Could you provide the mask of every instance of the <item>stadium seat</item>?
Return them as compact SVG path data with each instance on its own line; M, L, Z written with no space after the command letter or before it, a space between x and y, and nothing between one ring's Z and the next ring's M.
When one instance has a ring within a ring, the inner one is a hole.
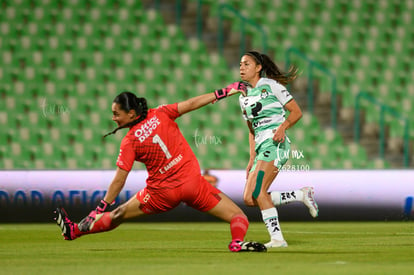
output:
M19 169L94 168L113 169L116 150L108 148L118 148L122 133L112 136L100 147L95 144L102 133L115 127L110 118L110 102L117 93L126 89L146 97L152 106L186 98L218 88L234 81L238 76L237 70L230 71L223 56L209 53L203 43L193 38L187 39L178 26L166 24L160 13L153 9L145 10L141 1L40 1L31 8L26 1L6 1L0 15L0 91L1 99L0 124L16 131L31 144L23 147L13 143L11 147L23 162L6 157L2 162L0 168ZM329 67L337 76L338 92L342 98L343 107L354 107L356 93L364 89L396 107L400 106L406 114L411 114L414 100L407 100L406 91L412 93L410 57L414 51L411 41L414 33L411 29L413 7L408 2L342 1L247 1L236 0L226 2L244 14L249 13L253 7L259 11L250 17L268 32L269 47L275 51L275 59L280 62L286 59L285 50L288 46L297 47L319 62ZM183 117L178 122L183 125L183 133L192 144L195 128L205 135L218 135L215 129L220 129L220 136L227 144L200 155L202 165L245 169L247 152L241 150L239 144L247 144L247 129L241 116L237 98L232 98ZM306 113L301 121L288 132L296 149L304 151L306 157L295 162L312 164L312 169L347 167L365 168L363 161L348 161L356 154L358 159L367 159L363 149L326 150L328 146L347 148L338 135L323 130L315 117ZM56 111L44 115L41 103L45 100L53 107L66 106L69 112L65 115ZM366 105L367 121L372 122L378 121L378 110ZM10 118L10 110L23 112L31 119ZM218 1L202 1L211 7L211 16L217 14ZM390 127L391 137L402 135L400 124ZM330 92L329 81L320 79L321 92ZM5 143L10 136L9 132L0 145L0 154L7 151ZM253 35L254 47L261 45L260 36ZM379 162L368 168L388 167L386 163ZM231 114L219 118L217 110ZM76 135L67 128L79 129ZM321 158L316 157L318 149L323 153ZM226 13L225 17L232 20L232 13ZM82 150L87 157L83 159L79 157ZM35 150L33 145L40 145L41 150ZM238 30L239 26L234 25L232 30ZM327 145L318 147L321 142Z

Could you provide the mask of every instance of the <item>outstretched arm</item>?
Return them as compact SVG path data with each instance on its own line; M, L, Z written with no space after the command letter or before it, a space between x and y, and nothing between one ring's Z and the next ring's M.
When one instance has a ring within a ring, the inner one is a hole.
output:
M115 175L112 181L104 198L98 205L95 210L91 211L88 216L81 220L78 225L80 231L86 232L90 230L92 224L95 222L97 215L102 214L106 209L116 198L119 194L123 188L127 178L129 172L118 167Z
M200 108L210 103L213 103L226 97L240 92L245 94L247 90L247 83L243 82L235 82L222 89L215 90L214 92L194 97L182 102L178 102L178 111L181 115L186 113Z
M212 102L216 99L214 92L210 92L212 93L205 94L191 98L185 101L181 102L178 103L178 111L181 115L186 113L200 108Z

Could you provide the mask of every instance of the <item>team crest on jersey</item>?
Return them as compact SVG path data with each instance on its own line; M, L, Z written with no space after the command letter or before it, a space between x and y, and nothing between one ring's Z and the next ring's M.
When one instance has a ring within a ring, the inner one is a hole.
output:
M262 89L261 92L261 98L263 99L268 97L269 96L269 92L265 89Z

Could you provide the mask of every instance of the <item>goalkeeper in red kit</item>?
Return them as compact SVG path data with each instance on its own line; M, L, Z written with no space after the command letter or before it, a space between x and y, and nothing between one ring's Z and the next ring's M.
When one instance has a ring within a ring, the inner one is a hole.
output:
M228 249L233 252L246 251L266 251L266 247L262 243L243 241L249 225L248 219L240 208L228 197L204 179L197 159L175 121L179 116L236 93L245 92L247 88L245 82L236 82L224 88L177 103L166 105L153 109L148 109L145 98L139 98L130 92L123 92L114 98L112 105L113 121L119 126L109 134L113 134L121 128L130 128L121 143L117 163L117 169L114 177L104 197L99 204L96 209L78 223L72 222L63 208L56 208L56 221L66 240L73 240L84 235L112 230L128 219L169 211L183 202L197 210L210 214L230 223L231 239ZM114 201L123 188L135 160L144 163L148 172L148 176L145 187L129 200L110 212L105 212L108 205Z

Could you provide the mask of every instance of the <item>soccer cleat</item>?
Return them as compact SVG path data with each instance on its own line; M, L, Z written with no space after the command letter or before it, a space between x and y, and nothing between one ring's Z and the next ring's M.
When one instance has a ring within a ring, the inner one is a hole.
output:
M284 240L272 240L264 245L266 246L264 247L269 248L279 248L288 247L288 245L286 241Z
M318 216L318 212L319 212L318 206L314 198L314 191L313 187L303 187L305 188L301 188L301 190L303 193L303 201L305 205L309 208L310 215L314 218L315 218Z
M77 237L74 232L74 228L75 224L67 217L67 215L66 211L62 208L57 208L55 212L54 212L56 215L55 219L57 224L60 228L64 237L65 240L73 240L77 238Z
M267 250L267 248L263 244L256 242L245 241L241 241L233 240L229 245L229 250L232 252L266 252Z

